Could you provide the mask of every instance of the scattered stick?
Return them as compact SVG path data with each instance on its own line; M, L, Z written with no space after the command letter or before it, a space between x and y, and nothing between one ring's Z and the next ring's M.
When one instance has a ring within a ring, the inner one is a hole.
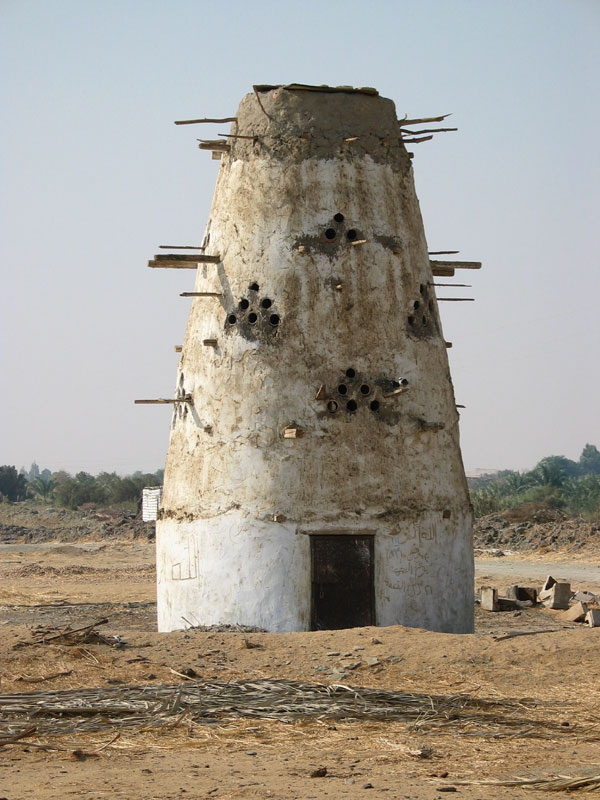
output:
M198 124L207 123L219 123L236 122L238 118L234 117L228 118L207 118L191 120L182 120L173 122L176 125Z

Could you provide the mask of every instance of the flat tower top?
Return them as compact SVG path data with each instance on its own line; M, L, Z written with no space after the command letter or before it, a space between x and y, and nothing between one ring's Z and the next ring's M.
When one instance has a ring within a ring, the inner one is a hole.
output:
M365 87L355 88L351 86L339 86L333 87L325 85L311 85L296 83L285 85L254 85L253 89L258 92L262 92L277 89L282 89L298 91L307 91L329 93L354 93L376 96L379 94L377 90L371 87Z

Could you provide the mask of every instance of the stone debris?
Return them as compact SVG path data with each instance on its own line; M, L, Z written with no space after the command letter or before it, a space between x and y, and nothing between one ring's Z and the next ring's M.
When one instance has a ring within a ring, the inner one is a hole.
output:
M585 620L590 628L600 627L600 608L589 609L586 615Z
M378 658L373 656L366 656L364 659L366 664L369 666L375 666L379 664L380 662Z
M578 622L584 620L588 612L588 608L586 603L578 602L562 613L560 618L564 621Z
M600 608L589 608L589 606L598 604L598 597L589 591L572 592L570 583L566 581L558 581L549 575L539 591L533 587L522 586L515 584L508 587L506 591L506 597L499 597L497 588L489 586L482 586L480 590L480 606L482 610L492 612L513 610L517 608L531 607L542 605L550 609L563 610L558 619L564 622L585 622L591 627L600 627Z
M483 610L493 612L499 610L498 597L498 591L496 588L487 586L482 586L480 592L480 605Z
M548 589L544 589L539 593L538 598L546 607L554 609L568 609L570 604L571 593L571 587L570 583L564 582L555 582Z

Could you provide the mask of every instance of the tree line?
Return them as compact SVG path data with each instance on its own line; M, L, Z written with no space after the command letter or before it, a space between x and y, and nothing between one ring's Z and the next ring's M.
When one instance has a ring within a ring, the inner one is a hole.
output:
M600 517L600 452L595 445L586 444L577 462L560 455L544 457L532 470L523 472L508 470L489 475L468 479L474 511L477 517L504 510L517 508L529 504L562 509L570 514L591 517Z
M0 467L0 500L17 501L34 498L70 509L76 509L87 503L93 503L97 505L117 505L138 500L144 487L161 486L163 478L163 469L152 473L144 473L138 471L126 476L120 476L116 473L102 472L95 476L82 471L73 476L64 470L53 472L47 469L41 470L35 462L28 471L22 467L18 472L15 466L4 465Z

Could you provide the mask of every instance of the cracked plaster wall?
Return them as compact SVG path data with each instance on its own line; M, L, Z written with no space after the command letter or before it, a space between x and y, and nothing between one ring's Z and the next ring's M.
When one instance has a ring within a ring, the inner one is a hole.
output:
M224 622L259 625L271 630L304 630L310 626L310 546L305 530L375 529L376 620L380 626L397 623L467 633L473 625L471 514L459 445L458 420L411 164L399 137L393 102L377 97L278 90L260 93L265 115L253 94L243 99L231 132L258 136L259 140L233 139L230 153L223 156L205 241L207 254L220 254L221 264L199 266L194 291L221 291L222 298L194 298L177 374L177 386L193 396L194 406L175 408L157 536L159 630L183 628L182 616L194 615L203 625ZM409 380L409 390L391 396L399 376ZM286 426L302 430L300 438L283 438ZM345 408L349 398L358 404L352 413ZM255 327L247 321L252 312L258 314ZM217 339L215 348L202 344L207 339ZM278 324L268 323L275 308ZM350 231L362 242L353 246Z

